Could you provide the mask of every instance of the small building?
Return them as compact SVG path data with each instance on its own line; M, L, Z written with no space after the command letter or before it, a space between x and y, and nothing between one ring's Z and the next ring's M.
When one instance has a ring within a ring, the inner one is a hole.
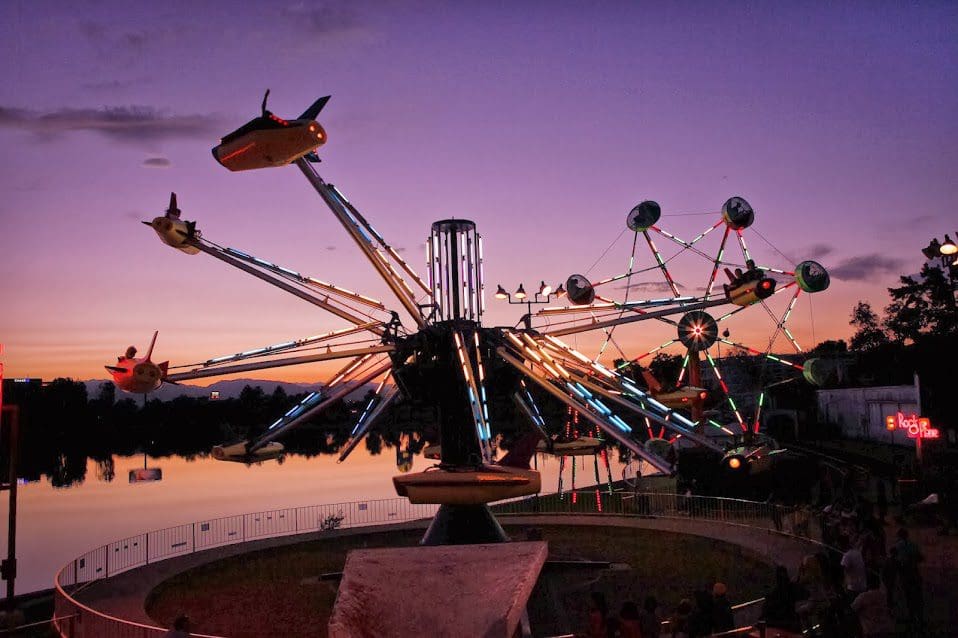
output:
M885 426L886 417L900 412L907 415L921 413L920 408L919 387L917 383L908 385L849 388L821 390L816 392L819 417L821 421L837 425L845 438L864 439L904 445L914 443L901 431L888 431Z

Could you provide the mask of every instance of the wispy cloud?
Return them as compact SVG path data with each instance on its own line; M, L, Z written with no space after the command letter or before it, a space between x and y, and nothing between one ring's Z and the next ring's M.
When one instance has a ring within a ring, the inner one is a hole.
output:
M80 85L82 88L95 93L106 93L115 94L116 92L125 90L135 86L148 83L145 78L134 78L132 79L118 79L89 82Z
M150 168L166 168L172 165L172 163L168 158L162 157L151 157L146 159L142 162L142 166Z
M805 252L805 259L820 259L828 256L834 253L835 249L833 246L823 243L816 243L807 248Z
M903 259L873 253L866 255L852 257L841 262L836 266L829 269L829 273L833 278L846 281L866 281L873 280L881 276L891 274L899 274L905 263Z
M628 290L637 292L652 293L670 293L671 289L667 282L662 282L650 281L648 282L634 282L629 285L622 284L616 287L617 290ZM682 291L686 288L682 285L676 282L676 287Z
M287 8L284 12L288 19L295 27L309 35L315 37L324 38L333 36L338 37L353 35L363 35L368 33L367 21L356 8L345 3L337 6L329 3L316 6L310 6L300 5Z
M49 141L59 135L82 131L95 133L114 141L126 143L156 142L168 139L192 138L198 135L213 135L221 128L217 117L210 115L174 115L151 107L141 106L121 106L98 109L77 109L67 108L46 112L0 106L0 128L19 129L33 134L42 140Z

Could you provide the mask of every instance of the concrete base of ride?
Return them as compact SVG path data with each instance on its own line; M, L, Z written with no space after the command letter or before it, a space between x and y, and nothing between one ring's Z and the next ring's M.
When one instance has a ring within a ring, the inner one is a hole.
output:
M515 636L529 599L548 554L547 542L525 542L432 546L405 548L353 550L348 554L334 609L328 625L328 637L333 638L354 638L364 636L384 638L403 638L420 635L455 638L511 638Z

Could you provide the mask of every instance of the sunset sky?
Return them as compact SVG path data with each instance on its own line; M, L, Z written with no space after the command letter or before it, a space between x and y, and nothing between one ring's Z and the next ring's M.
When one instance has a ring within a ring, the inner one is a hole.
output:
M741 194L756 208L756 222L745 234L760 263L787 267L810 257L830 268L830 290L799 301L791 326L802 345L850 336L849 311L859 298L882 308L899 274L918 272L929 238L958 231L958 38L958 4L951 2L738 3L566 2L184 2L8 0L0 4L0 332L6 376L104 378L103 366L132 343L145 349L153 330L160 330L155 359L184 363L335 329L343 322L202 254L191 257L166 247L140 222L161 214L173 189L185 214L211 239L399 306L295 167L230 174L209 153L220 137L256 115L266 87L274 113L293 118L321 94L334 96L320 118L329 135L319 168L420 271L430 222L447 216L473 219L486 242L487 324L514 324L521 312L491 298L495 285L536 287L579 271L597 279L626 270L634 234L624 229L627 211L644 198L662 203L661 227L688 239L713 223L725 198ZM771 330L770 317L757 307L737 316L732 338L763 349ZM618 343L635 356L672 336L664 327L642 324L620 329ZM710 263L684 255L673 263L676 278L690 294L707 281ZM325 370L306 366L256 374L261 378L320 381ZM652 271L636 277L644 296L661 296L661 277ZM640 265L652 265L651 253L639 246ZM580 348L595 353L596 340L580 339ZM657 238L666 257L677 251Z

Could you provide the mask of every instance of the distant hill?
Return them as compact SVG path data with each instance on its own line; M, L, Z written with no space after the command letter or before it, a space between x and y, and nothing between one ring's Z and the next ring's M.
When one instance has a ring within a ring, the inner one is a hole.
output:
M278 385L282 387L288 395L297 394L318 390L323 384L296 383L268 380L246 379L232 379L214 382L208 386L163 384L160 388L149 395L150 399L158 399L162 401L168 401L181 396L195 397L207 397L211 391L219 391L221 399L238 398L245 386L261 387L267 395L273 393ZM88 397L95 398L99 392L100 387L107 379L82 381L86 387ZM117 399L136 396L117 390Z

